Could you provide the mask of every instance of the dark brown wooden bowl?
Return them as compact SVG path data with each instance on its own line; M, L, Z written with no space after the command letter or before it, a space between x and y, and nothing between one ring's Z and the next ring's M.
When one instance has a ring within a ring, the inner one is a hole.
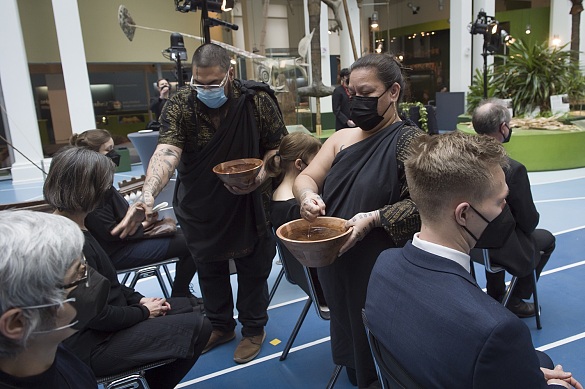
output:
M230 186L235 186L241 188L245 188L253 183L263 164L262 160L254 158L244 158L220 163L213 168L213 172L225 183Z
M340 249L348 238L351 230L345 228L346 220L339 218L322 216L317 218L314 222L310 223L304 219L298 219L284 224L277 229L276 233L278 237L287 248L300 263L308 267L320 267L327 266L333 263L337 257Z

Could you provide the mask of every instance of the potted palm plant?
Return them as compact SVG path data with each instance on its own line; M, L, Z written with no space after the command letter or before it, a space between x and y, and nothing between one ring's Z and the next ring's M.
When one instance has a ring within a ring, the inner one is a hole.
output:
M502 59L502 63L496 66L492 66L488 72L488 97L511 98L517 116L527 115L538 109L542 115L550 114L550 95L568 94L571 101L580 100L585 96L585 79L577 64L571 62L572 51L563 49L564 47L549 46L547 41L540 44L528 45L520 39L510 46L510 56L496 55L496 57ZM468 107L468 112L472 112L483 97L483 74L477 70L467 97Z
M582 92L572 89L575 79L583 78L576 64L571 62L572 52L561 47L549 46L547 42L527 46L522 40L517 40L510 48L510 54L502 65L495 67L494 82L498 94L502 97L512 99L515 112L519 115L527 114L538 108L543 113L550 111L550 95L566 94L574 95Z

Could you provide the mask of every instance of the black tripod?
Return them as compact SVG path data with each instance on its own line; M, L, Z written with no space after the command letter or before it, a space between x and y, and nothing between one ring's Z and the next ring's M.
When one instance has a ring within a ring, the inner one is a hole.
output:
M486 99L488 98L488 69L487 58L490 53L489 54L488 48L488 44L487 40L484 35L483 52L482 50L483 64L483 98Z

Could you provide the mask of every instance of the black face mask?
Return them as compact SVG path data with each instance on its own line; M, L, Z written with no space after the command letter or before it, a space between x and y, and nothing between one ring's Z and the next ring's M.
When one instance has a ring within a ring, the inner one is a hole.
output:
M507 203L501 213L491 221L489 221L479 212L472 206L469 206L488 224L479 238L478 238L468 229L464 226L462 226L471 236L476 241L475 248L481 248L490 249L501 248L510 236L515 227L516 222Z
M390 103L382 116L378 115L378 101L388 90L388 89L381 95L377 97L352 96L350 100L350 117L353 122L364 131L370 131L377 127L384 118L383 116L393 103Z
M103 310L109 297L110 281L95 270L88 266L87 268L88 274L88 278L87 282L82 282L74 289L69 293L68 297L74 297L75 301L73 305L77 312L73 322L77 321L71 328L80 330L86 327L89 322Z
M119 154L113 149L106 154L106 157L110 158L115 164L117 166L119 166L120 162L120 154Z
M512 128L508 126L509 133L508 134L505 138L504 137L503 143L508 143L510 141L512 134Z

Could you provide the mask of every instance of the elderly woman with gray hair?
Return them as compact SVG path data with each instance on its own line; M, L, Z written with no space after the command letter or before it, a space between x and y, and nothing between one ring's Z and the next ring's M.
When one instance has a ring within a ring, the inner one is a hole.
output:
M97 208L105 199L105 195L112 186L115 164L106 156L84 148L73 147L64 149L54 155L43 190L46 201L55 208L55 213L74 220L86 238L83 252L88 264L109 280L111 285L107 304L101 313L83 330L68 339L65 343L78 356L89 365L97 376L116 374L148 363L171 359L176 361L147 371L145 377L151 389L174 388L189 371L199 357L211 334L211 323L201 312L199 306L186 297L162 298L145 297L133 289L119 283L116 270L104 250L86 228L84 222L88 213Z
M98 387L92 371L70 351L59 344L89 322L105 306L110 283L86 265L82 252L84 237L75 223L63 217L33 211L1 211L0 216L0 388L78 388L85 389Z

